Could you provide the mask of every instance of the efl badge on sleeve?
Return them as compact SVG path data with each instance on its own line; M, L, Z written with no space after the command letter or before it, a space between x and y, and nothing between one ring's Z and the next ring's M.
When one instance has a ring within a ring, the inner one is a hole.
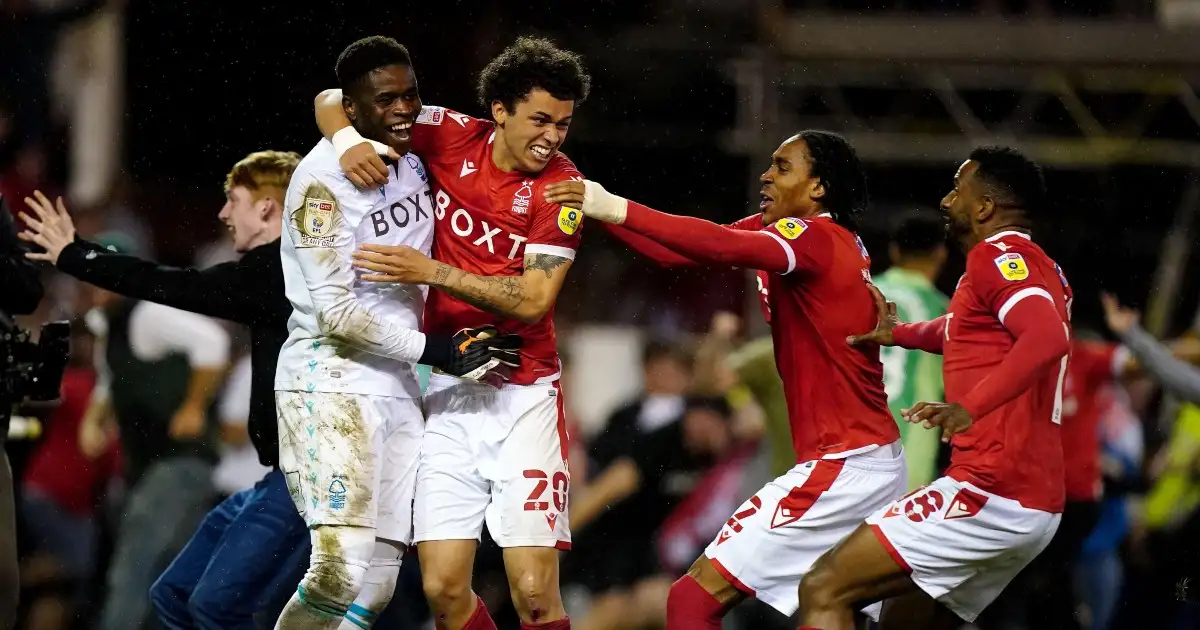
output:
M1026 279L1029 274L1027 266L1023 258L1019 253L1011 252L1002 255L995 258L994 262L1004 278L1008 281L1018 281Z
M583 214L581 210L562 206L560 212L558 219L558 226L562 232L568 235L574 235L582 223L583 218Z
M337 219L338 207L332 191L320 183L313 183L305 191L302 204L293 214L293 222L300 235L300 241L297 245L303 247L332 247L334 241L333 234L335 230L334 223Z
M303 224L303 230L306 235L312 237L321 237L327 235L332 224L334 201L317 198L306 197Z
M785 238L789 240L794 240L800 236L808 227L803 221L793 218L784 218L775 223L776 230Z

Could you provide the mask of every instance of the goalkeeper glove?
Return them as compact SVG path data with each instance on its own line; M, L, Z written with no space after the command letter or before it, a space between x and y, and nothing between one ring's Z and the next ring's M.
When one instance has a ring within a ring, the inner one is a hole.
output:
M502 365L514 368L519 367L521 359L518 351L522 345L522 338L512 334L500 334L494 326L487 325L475 328L465 328L451 337L426 336L426 349L418 362L428 365L448 374L470 380L479 380L492 370Z

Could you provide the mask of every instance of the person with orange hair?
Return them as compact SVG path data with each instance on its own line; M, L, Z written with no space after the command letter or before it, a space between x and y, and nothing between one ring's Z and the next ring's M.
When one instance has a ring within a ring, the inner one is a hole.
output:
M285 192L301 157L294 152L258 151L237 162L224 180L225 203L217 216L228 229L241 259L201 269L169 267L115 252L76 236L74 225L61 198L55 203L39 192L26 201L30 211L22 215L27 227L21 238L42 248L28 257L53 263L59 270L108 291L250 326L252 379L248 433L262 464L273 469L253 487L234 494L206 514L188 543L149 590L150 601L166 628L253 629L255 613L274 604L281 607L307 563L310 547L307 526L296 510L278 465L277 423L273 389L278 353L288 334L287 323L293 307L285 295L280 249ZM107 605L100 628L125 627L115 617L133 614ZM150 510L147 518L157 520L156 528L173 529L176 524ZM128 540L129 545L145 544L138 540ZM110 573L110 583L120 578Z

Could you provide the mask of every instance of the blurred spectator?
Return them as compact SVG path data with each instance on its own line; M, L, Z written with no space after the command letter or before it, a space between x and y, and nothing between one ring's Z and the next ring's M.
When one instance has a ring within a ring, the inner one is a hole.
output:
M888 254L892 265L888 270L874 278L874 282L890 302L894 302L901 322L916 322L932 320L946 314L949 299L933 285L947 260L945 218L932 213L916 212L902 218L891 233ZM889 407L899 427L906 458L909 491L927 485L936 478L940 432L911 424L900 417L901 410L910 408L919 401L942 400L943 392L941 356L897 347L881 347L880 352Z
M721 485L714 479L703 485L702 480L734 445L731 427L732 410L723 398L687 398L681 419L641 435L630 449L616 458L585 487L577 489L571 505L572 527L580 539L594 540L604 551L591 556L572 581L585 583L597 596L587 615L572 625L583 630L604 630L614 628L661 627L665 621L667 590L683 569L675 562L662 563L664 559L686 557L684 567L702 551L724 522L724 517L706 519L710 529L701 536L673 536L673 543L693 541L691 548L667 550L655 548L658 530L670 520L692 521L708 514L701 507L709 498L686 501L694 491L708 492ZM603 514L616 508L625 517L620 526L599 530L588 529ZM728 496L739 497L740 484L725 484ZM684 515L675 512L685 501L691 506ZM678 522L672 528L677 531L695 529Z
M107 594L99 626L104 630L126 630L140 627L151 609L148 594L155 577L180 550L213 501L212 479L213 446L208 423L209 408L228 363L229 336L217 323L205 317L153 303L127 299L97 288L95 324L103 330L105 370L91 404L98 410L88 418L96 424L83 430L102 434L105 421L114 420L119 427L130 489L118 532L118 539L107 581Z
M98 539L97 507L102 494L111 479L120 473L120 452L115 438L85 451L80 441L80 431L96 379L92 364L92 337L80 319L72 325L72 355L64 373L59 404L47 420L47 433L34 453L25 471L20 513L31 543L23 570L23 588L29 593L25 626L28 630L69 629L75 614L83 603L97 563Z
M1173 349L1159 342L1139 325L1140 316L1137 311L1121 306L1114 296L1105 293L1102 298L1106 321L1109 327L1131 351L1147 374L1151 376L1167 389L1188 402L1200 403L1200 369L1187 363L1185 359L1197 361L1200 357L1195 343L1177 343Z
M638 399L612 413L601 433L595 436L589 448L588 477L594 479L617 461L627 457L653 433L678 422L686 410L686 397L692 379L691 360L682 348L662 341L649 341L642 351L643 389ZM574 534L573 551L564 558L564 583L583 584L594 594L629 586L642 572L644 560L631 554L613 554L612 550L633 541L648 553L650 533L641 522L642 518L633 502L603 502L590 516L581 516L580 500L587 492L597 497L590 484L572 478L571 521ZM623 559L638 564L618 567L613 564ZM587 534L579 536L581 522L588 525Z
M760 459L764 459L765 465L756 483L751 479L746 480L753 486L745 488L744 496L752 495L767 481L777 477L795 465L796 456L791 444L790 426L784 394L783 383L776 368L772 338L768 335L746 343L730 354L728 361L740 385L745 388L762 412L764 438L760 444Z
M738 335L741 328L741 319L735 314L720 310L714 315L709 333L705 335L696 351L693 363L693 376L692 394L711 397L724 397L731 407L733 414L732 432L736 440L753 445L762 437L764 429L764 412L757 402L751 390L741 383L730 361L730 357L740 342Z
M643 350L643 390L638 399L614 412L608 420L603 431L592 441L590 466L593 471L606 467L616 458L630 451L640 435L659 429L678 420L684 411L684 396L692 383L692 361L680 347L660 341L650 341Z
M219 461L213 472L214 487L219 494L226 497L244 489L251 488L272 469L260 463L256 450L250 439L248 421L250 413L251 367L250 355L246 353L236 362L225 381L217 410L220 440L218 449Z
M1139 480L1144 447L1140 420L1131 407L1128 395L1120 385L1108 384L1098 395L1101 412L1099 426L1102 447L1101 462L1104 486L1098 522L1084 543L1079 560L1074 569L1077 588L1082 597L1083 607L1080 617L1080 626L1085 630L1109 630L1121 594L1124 570L1120 552L1122 544L1131 527L1128 509L1129 494Z

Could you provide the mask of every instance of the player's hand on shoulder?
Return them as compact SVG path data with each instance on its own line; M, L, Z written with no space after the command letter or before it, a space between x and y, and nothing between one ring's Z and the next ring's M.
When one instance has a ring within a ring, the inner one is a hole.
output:
M393 282L409 284L428 284L438 264L421 252L412 247L375 244L365 244L352 255L352 266L369 272L362 276L362 280L378 282Z
M375 188L386 185L389 179L387 166L381 156L385 156L393 160L399 160L400 156L390 147L379 142L366 141L354 145L346 149L339 157L339 164L347 177L355 186L361 189Z
M519 352L523 342L520 336L512 334L502 334L493 326L488 325L475 328L468 328L461 330L450 339L450 353L440 361L441 365L432 365L447 374L470 380L481 380L494 371L519 367L521 360Z
M547 186L544 191L544 198L550 203L581 209L587 217L607 223L620 224L624 222L627 211L627 199L608 192L598 183L589 180L577 181L572 180L554 183Z
M900 323L896 309L896 304L888 301L879 289L875 285L868 283L867 287L874 300L878 316L876 328L865 334L849 336L846 341L853 346L871 343L883 346L894 346L893 333L894 327Z
M964 432L972 426L973 420L970 413L961 405L957 403L933 402L918 402L912 408L901 411L901 416L910 423L922 423L926 430L941 426L942 430L941 442L949 443L951 437Z

